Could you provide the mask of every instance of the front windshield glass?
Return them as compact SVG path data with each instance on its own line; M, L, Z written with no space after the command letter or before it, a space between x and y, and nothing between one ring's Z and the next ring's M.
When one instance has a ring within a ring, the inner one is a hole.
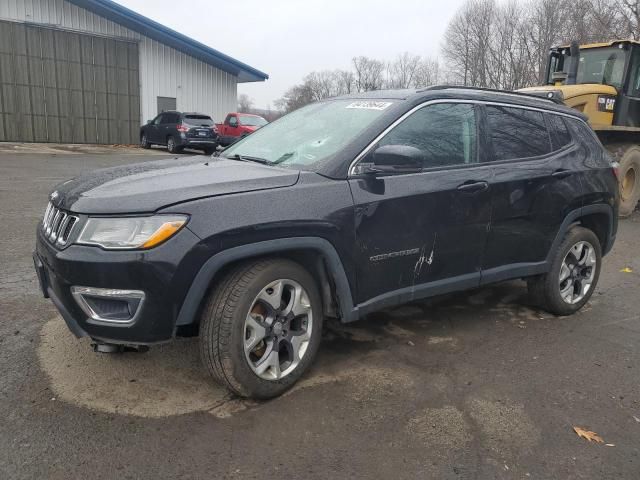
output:
M620 88L623 86L623 78L627 52L623 49L616 47L601 48L581 49L576 83L581 84L595 83L596 84L605 84ZM551 63L551 73L561 65L563 72L568 72L570 63L570 56L563 55L562 62L556 61Z
M236 156L261 159L272 164L310 169L315 169L321 161L334 154L352 140L393 104L389 101L343 100L334 100L310 105L295 111L264 127L225 150L222 154L226 158Z
M257 116L252 116L240 115L240 124L246 126L262 126L267 124L268 123L264 118Z

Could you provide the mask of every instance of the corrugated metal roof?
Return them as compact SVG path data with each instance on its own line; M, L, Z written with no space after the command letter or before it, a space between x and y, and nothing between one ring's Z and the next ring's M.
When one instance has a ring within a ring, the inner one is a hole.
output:
M263 81L269 78L267 74L201 43L116 3L110 0L68 0L72 3L130 29L167 45L238 77L238 82L250 82Z

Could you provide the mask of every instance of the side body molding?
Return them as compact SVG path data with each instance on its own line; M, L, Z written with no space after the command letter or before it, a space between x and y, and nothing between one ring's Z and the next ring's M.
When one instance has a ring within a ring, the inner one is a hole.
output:
M260 242L231 248L215 254L200 269L188 291L176 321L176 327L193 323L199 307L214 276L222 268L232 262L268 254L302 249L316 251L322 256L328 268L336 289L338 303L342 322L349 322L357 320L365 314L383 307L393 306L409 300L425 298L461 288L465 289L472 286L467 278L457 278L447 282L437 282L390 292L359 305L354 305L352 292L341 260L336 250L328 240L318 237L291 237ZM596 213L605 214L609 221L606 242L602 246L604 255L609 252L615 239L614 234L615 229L613 209L608 205L589 205L569 212L558 231L545 261L533 263L512 264L480 272L480 285L492 283L520 277L544 273L550 269L552 253L556 251L569 228L583 216Z
M314 250L321 254L326 263L333 281L335 283L339 306L343 322L355 320L352 292L343 266L339 256L332 244L326 239L318 237L292 237L266 241L234 247L216 254L206 261L199 271L191 285L180 310L176 322L176 326L188 325L193 323L201 302L215 275L222 268L232 262L239 260L296 249Z

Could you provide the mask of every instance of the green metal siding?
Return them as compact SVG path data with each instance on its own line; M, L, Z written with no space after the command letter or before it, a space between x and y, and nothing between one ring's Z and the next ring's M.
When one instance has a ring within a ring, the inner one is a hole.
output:
M140 114L139 59L137 43L11 22L0 21L0 141L121 144L137 143Z

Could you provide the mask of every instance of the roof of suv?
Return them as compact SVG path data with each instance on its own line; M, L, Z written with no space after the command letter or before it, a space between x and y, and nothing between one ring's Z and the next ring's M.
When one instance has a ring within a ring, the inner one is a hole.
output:
M420 89L381 90L350 94L338 97L338 99L378 99L405 100L418 103L422 100L449 98L499 102L545 109L546 110L555 111L581 118L586 119L584 115L576 110L547 98L525 93L484 88L461 86L438 85Z
M195 112L183 112L175 110L166 110L161 113L173 113L181 115L192 115L205 116L211 118L211 116L207 114L203 113Z

